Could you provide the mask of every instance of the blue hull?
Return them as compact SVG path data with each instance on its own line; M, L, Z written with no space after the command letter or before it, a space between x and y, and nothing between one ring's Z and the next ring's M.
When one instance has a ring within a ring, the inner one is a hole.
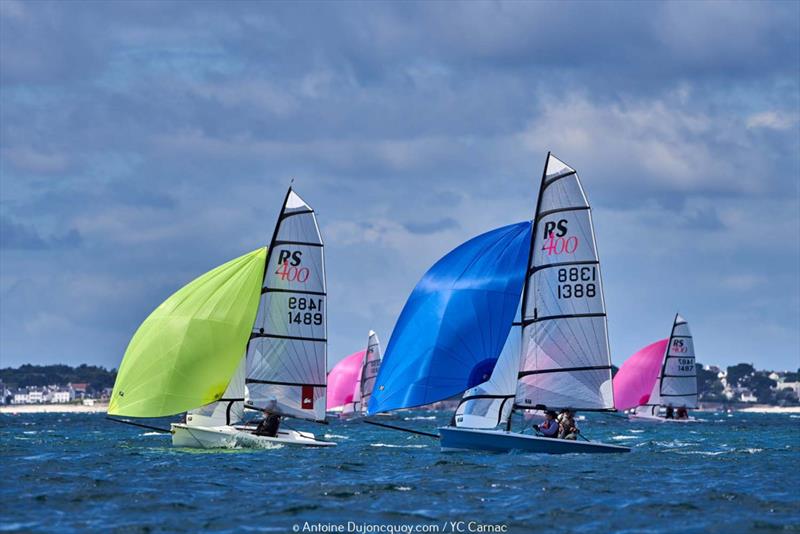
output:
M592 442L554 439L497 430L484 430L453 427L443 427L439 429L441 446L443 451L468 450L476 450L502 452L507 452L513 450L519 450L536 453L557 454L586 453L623 453L630 452L630 448L624 446Z

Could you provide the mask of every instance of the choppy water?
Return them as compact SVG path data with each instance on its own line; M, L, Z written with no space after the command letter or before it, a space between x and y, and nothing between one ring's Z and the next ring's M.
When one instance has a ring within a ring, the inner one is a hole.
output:
M235 450L211 452L173 449L167 436L109 422L101 415L0 415L0 449L3 479L0 483L0 531L247 531L288 532L318 523L352 529L366 525L421 525L429 532L467 532L484 524L507 525L507 532L713 532L800 531L800 416L745 414L703 414L707 422L693 425L634 424L615 417L592 415L581 424L587 436L634 447L632 454L547 456L528 454L441 453L435 440L351 422L333 421L329 427L305 427L340 444L330 449ZM396 418L394 422L431 431L449 415L421 413Z

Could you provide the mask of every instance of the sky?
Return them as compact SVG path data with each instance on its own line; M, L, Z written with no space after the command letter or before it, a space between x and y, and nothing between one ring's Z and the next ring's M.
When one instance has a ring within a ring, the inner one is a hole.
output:
M385 346L403 304L419 278L440 257L473 235L532 217L545 154L549 150L578 170L592 205L603 272L613 362L618 365L642 346L667 336L676 310L691 322L698 362L722 366L751 361L759 368L794 369L800 366L800 7L799 2L418 2L315 3L199 2L26 2L2 0L0 4L0 366L53 363L118 365L132 334L148 313L177 288L219 264L268 243L289 181L318 214L327 257L329 364L365 346L369 329L377 330Z

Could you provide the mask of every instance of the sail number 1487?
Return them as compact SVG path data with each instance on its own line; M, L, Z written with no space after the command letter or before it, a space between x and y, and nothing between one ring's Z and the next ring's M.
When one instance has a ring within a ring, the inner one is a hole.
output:
M289 311L288 314L288 322L291 324L318 325L322 325L323 320L322 309L323 304L321 299L298 297L289 297L288 302Z
M558 268L558 279L557 294L559 299L578 298L586 297L591 298L596 296L596 266L586 267Z

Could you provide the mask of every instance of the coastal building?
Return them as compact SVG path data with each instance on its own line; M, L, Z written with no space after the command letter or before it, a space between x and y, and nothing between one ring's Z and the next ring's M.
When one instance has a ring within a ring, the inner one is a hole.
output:
M58 388L51 391L51 403L68 403L72 401L74 397L71 389L67 388Z
M28 388L20 388L15 391L13 395L12 404L28 404L30 403L29 399Z
M88 383L69 383L68 386L73 390L75 399L81 399L86 398L89 385Z
M758 400L754 393L748 389L744 388L740 388L739 396L740 395L739 399L741 402L752 403L756 403Z

